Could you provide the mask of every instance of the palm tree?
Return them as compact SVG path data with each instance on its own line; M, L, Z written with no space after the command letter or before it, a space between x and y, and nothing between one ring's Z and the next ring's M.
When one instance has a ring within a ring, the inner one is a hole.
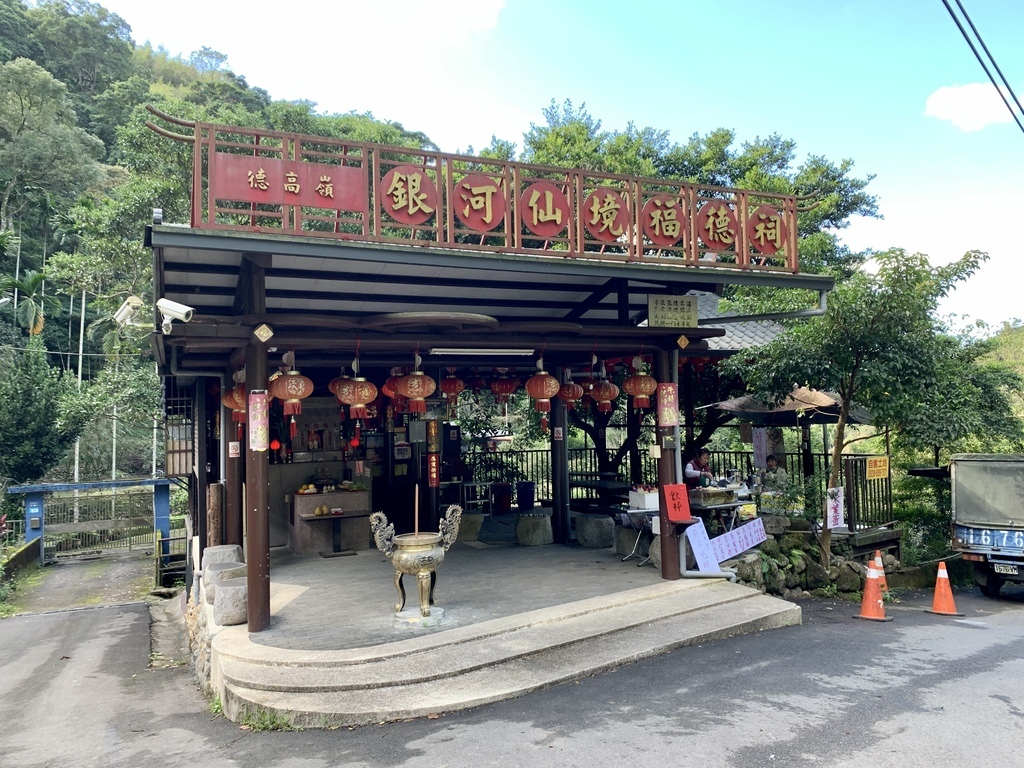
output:
M55 296L45 294L45 277L43 273L32 270L27 270L21 279L15 279L9 280L8 285L17 291L18 297L18 302L16 310L16 320L32 335L37 335L42 332L47 310L58 310L61 306L60 300Z

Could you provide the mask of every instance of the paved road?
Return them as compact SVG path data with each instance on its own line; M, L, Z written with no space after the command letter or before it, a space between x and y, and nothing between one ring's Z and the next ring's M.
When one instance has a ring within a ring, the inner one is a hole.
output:
M1024 732L1024 589L1016 588L996 602L970 591L956 592L957 607L968 615L964 620L928 616L931 594L909 595L886 609L896 620L887 624L853 621L856 606L836 601L806 601L804 625L690 648L530 696L473 711L380 726L325 732L249 732L212 715L183 668L149 669L148 611L143 605L86 609L14 617L0 622L0 763L7 768L34 766L212 766L294 768L337 766L589 766L653 765L734 767L789 766L1018 766Z

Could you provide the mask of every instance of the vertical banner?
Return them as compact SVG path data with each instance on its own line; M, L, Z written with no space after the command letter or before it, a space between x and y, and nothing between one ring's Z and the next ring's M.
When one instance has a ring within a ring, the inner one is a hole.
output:
M756 428L752 430L753 458L754 467L761 469L766 468L766 462L768 438L768 432L766 428Z
M248 406L249 445L250 451L265 452L269 449L269 417L267 392L263 390L254 390L249 393Z
M440 484L441 464L441 458L440 454L432 453L427 455L428 488L438 488Z
M657 428L671 428L677 426L679 422L678 403L678 394L676 385L672 383L658 383L657 388Z
M829 529L845 527L844 491L843 487L827 489L827 496L828 524Z

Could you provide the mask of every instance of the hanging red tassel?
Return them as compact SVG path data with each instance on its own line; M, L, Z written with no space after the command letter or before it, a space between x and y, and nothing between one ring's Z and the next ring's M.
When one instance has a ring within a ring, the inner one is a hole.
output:
M290 423L290 437L293 441L297 435L297 426L296 421L294 416L291 416Z

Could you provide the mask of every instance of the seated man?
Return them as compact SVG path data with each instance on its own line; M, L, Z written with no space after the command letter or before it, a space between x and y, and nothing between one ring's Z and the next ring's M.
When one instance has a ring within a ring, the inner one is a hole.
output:
M763 479L762 483L765 490L781 490L788 484L788 475L785 469L779 466L777 459L773 454L769 454L766 458L767 467L763 475Z

